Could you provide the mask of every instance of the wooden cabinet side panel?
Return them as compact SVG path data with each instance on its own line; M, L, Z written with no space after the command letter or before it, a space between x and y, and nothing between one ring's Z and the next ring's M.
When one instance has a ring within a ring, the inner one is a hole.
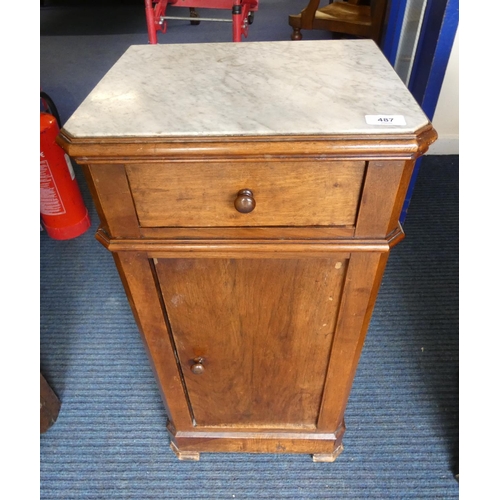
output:
M403 174L406 173L405 169L406 161L370 161L367 169L356 226L355 236L358 238L385 238L389 232L396 229L396 225L392 228L394 207L400 193Z
M345 410L371 317L389 253L381 253L361 252L352 254L349 264L333 342L318 425L318 430L327 430L336 429L342 423Z
M392 214L389 223L388 230L388 234L393 230L399 226L399 222L406 196L413 172L415 164L414 160L410 161L405 161L404 167L400 182L399 187L394 204Z
M117 237L140 237L139 225L133 200L130 191L127 177L124 165L114 164L98 164L96 165L87 165L84 169L88 184L101 221L101 224L109 235Z
M133 252L116 252L113 256L140 332L168 413L176 428L185 430L192 429L192 419L190 413L181 375L178 368L174 349L165 319L158 293L157 287L149 260L145 254Z

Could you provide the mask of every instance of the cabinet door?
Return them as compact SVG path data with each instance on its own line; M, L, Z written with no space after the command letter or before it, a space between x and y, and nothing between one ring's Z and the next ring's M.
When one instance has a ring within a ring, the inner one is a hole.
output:
M198 426L282 428L315 429L317 422L338 310L348 263L349 254L339 254L327 258L279 259L155 259L158 278L194 422Z

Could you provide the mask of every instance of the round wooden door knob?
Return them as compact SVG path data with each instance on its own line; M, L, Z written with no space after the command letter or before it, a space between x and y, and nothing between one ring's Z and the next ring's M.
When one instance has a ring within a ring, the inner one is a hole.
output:
M255 200L253 196L253 192L249 189L243 189L238 192L236 199L235 198L234 205L237 211L241 213L248 213L254 210L256 204Z
M205 367L203 365L203 358L197 358L193 360L194 364L191 365L191 369L192 373L197 375L201 374L205 371Z

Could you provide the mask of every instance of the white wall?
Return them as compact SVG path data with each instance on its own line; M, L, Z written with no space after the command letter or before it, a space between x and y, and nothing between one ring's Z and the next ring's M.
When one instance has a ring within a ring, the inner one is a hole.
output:
M459 154L459 29L457 28L455 38L440 94L432 123L438 134L438 139L430 148L427 154Z

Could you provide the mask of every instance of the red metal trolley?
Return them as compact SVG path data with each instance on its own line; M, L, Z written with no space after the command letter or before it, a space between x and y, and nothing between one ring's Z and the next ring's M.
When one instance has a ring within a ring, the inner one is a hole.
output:
M157 31L165 33L167 28L167 19L179 19L190 20L192 24L198 24L202 21L211 21L232 22L232 33L234 42L241 42L242 36L248 37L248 27L253 21L254 14L258 9L258 0L145 0L145 5L149 44L157 44ZM211 18L200 18L196 12L196 8L221 9L231 10L232 14L232 19ZM173 17L165 15L166 11L168 5L175 7L182 7L189 8L190 13L190 17Z

